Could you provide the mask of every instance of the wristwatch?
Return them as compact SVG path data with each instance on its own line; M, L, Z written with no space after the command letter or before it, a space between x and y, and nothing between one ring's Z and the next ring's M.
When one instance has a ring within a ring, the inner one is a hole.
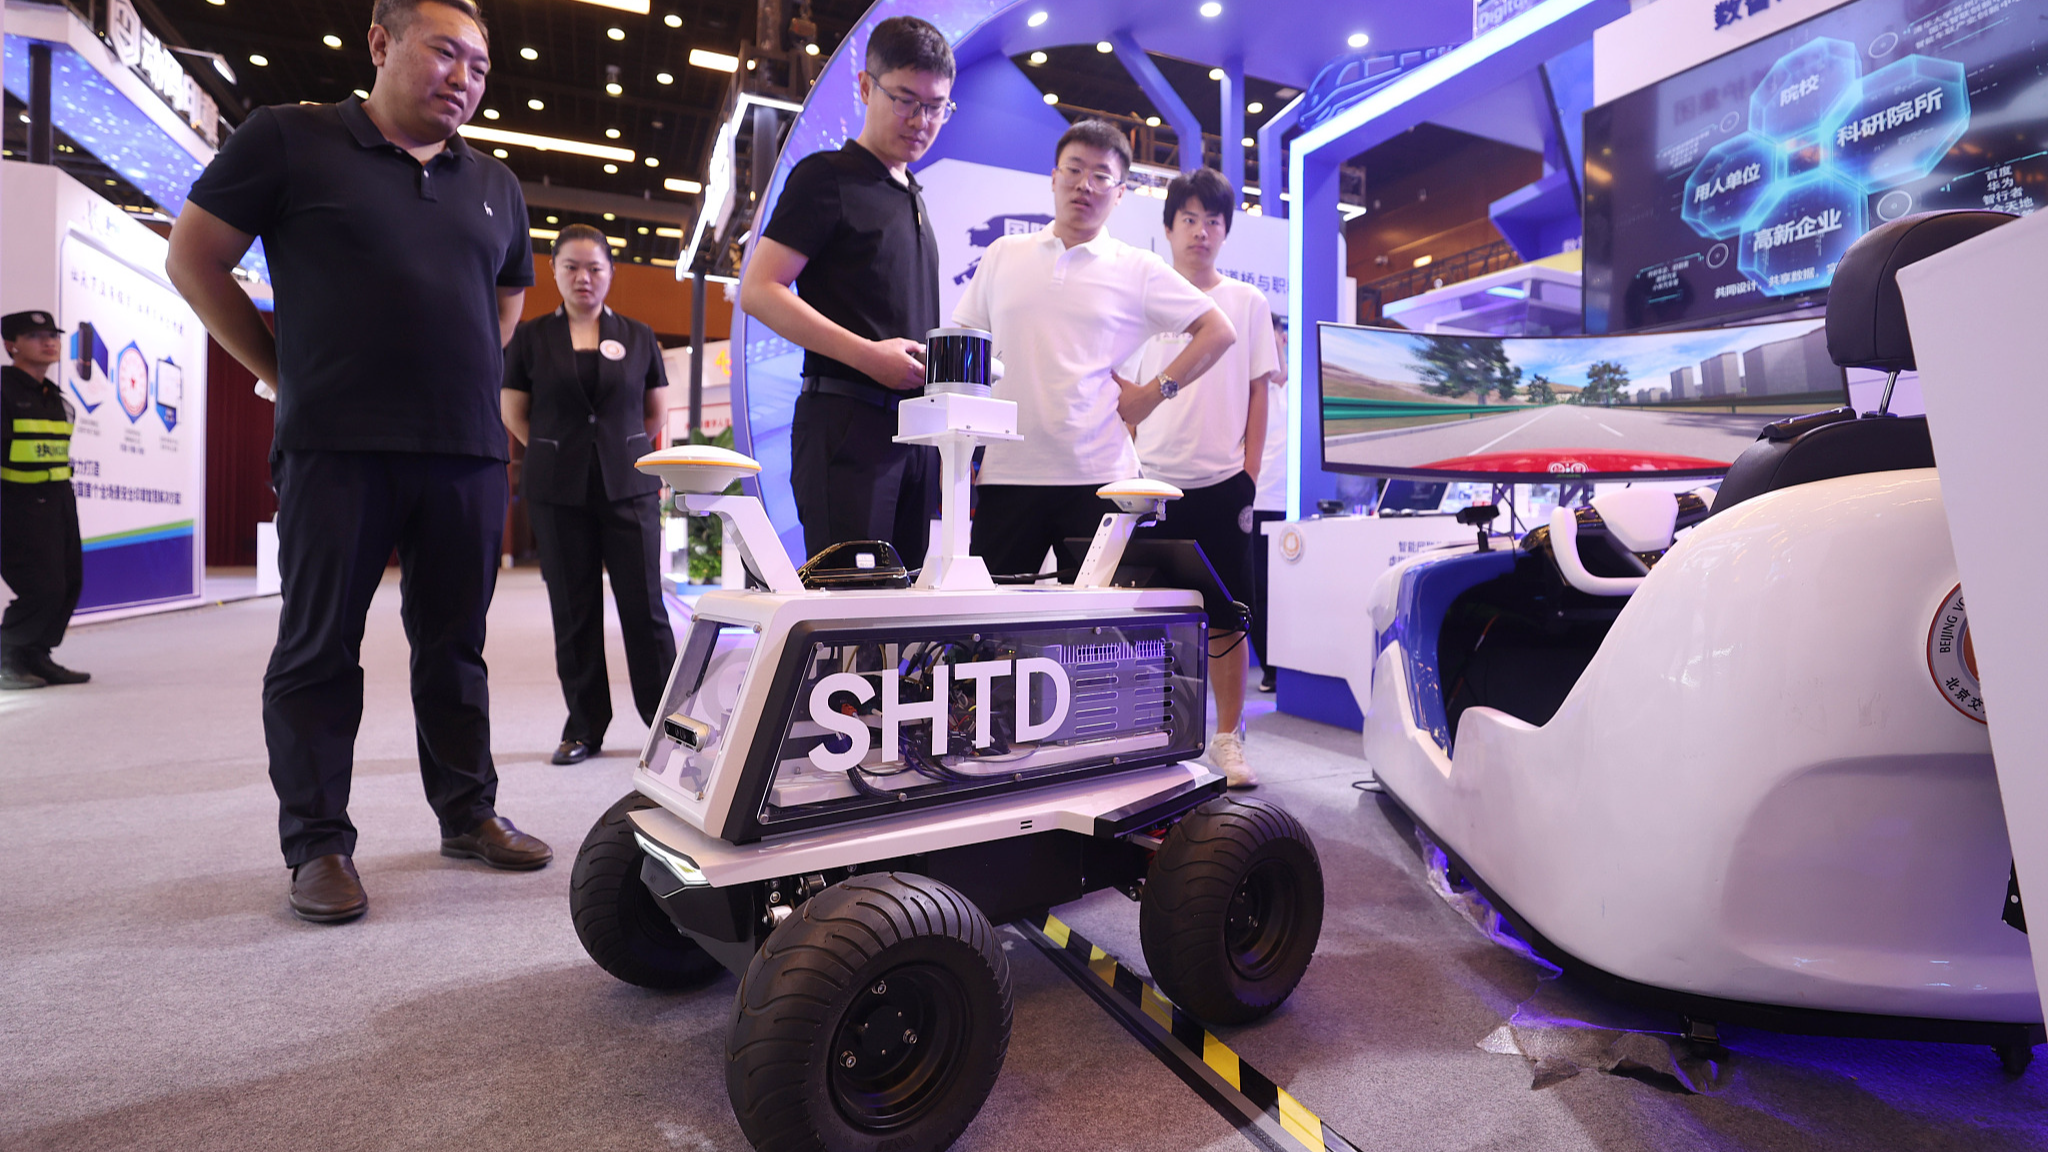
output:
M1164 371L1157 376L1157 382L1162 400L1170 400L1174 398L1180 389L1180 384Z

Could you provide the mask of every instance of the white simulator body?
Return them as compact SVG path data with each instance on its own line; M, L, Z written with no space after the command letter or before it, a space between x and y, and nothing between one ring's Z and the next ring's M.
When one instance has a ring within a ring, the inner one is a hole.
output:
M1637 585L1555 716L1539 727L1488 706L1464 710L1449 753L1418 720L1418 692L1427 690L1401 641L1384 639L1400 612L1403 577L1472 552L1451 549L1409 559L1375 584L1370 611L1380 637L1363 752L1383 785L1469 873L1555 948L1604 973L1656 989L1762 1005L1957 1021L2028 1023L2043 1019L2026 936L2000 920L2011 855L1986 726L1947 700L1930 670L1930 629L1958 581L1937 474L1925 469L1848 476L1768 492L1713 515L1683 534ZM1656 512L1634 543L1669 537L1671 521L1656 510L1617 509L1608 520L1618 530L1634 511Z

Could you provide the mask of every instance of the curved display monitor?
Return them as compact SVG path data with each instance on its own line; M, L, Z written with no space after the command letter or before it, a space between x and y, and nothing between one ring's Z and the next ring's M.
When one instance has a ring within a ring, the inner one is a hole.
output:
M1836 264L1851 243L1871 226L1915 212L1963 208L2029 213L2048 197L2048 0L1856 0L1594 109L1585 114L1585 307L1588 332L1617 332L1768 315L1823 302Z
M1327 324L1319 326L1323 457L1327 469L1378 475L1545 483L1566 476L1592 478L1710 475L1723 471L1771 421L1847 403L1845 373L1828 357L1823 320L1811 319L1719 329L1612 336L1547 338L1429 335L1398 330Z

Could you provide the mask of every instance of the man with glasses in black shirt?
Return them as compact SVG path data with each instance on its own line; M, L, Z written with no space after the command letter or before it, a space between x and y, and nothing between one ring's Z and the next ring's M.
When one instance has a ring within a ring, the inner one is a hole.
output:
M913 17L895 17L878 24L869 39L859 94L867 108L861 132L837 151L812 154L796 165L744 272L740 308L806 351L792 428L791 480L808 555L846 540L888 540L912 567L923 560L937 493L937 450L894 443L897 403L923 388L922 338L940 323L937 242L909 167L927 152L954 107L949 98L955 71L951 49L935 26Z

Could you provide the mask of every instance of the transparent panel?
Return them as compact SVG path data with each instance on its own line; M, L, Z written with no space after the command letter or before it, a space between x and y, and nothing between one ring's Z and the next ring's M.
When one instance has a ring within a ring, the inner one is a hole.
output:
M954 791L986 788L1128 765L1160 763L1193 755L1200 745L1205 714L1206 649L1199 617L1156 613L1110 623L1040 623L915 630L916 640L871 631L827 633L811 638L761 813L762 823L888 805Z
M700 618L695 622L682 647L669 690L660 733L652 740L648 760L649 772L682 791L701 792L706 787L724 750L733 710L739 700L757 645L757 635L749 628Z

